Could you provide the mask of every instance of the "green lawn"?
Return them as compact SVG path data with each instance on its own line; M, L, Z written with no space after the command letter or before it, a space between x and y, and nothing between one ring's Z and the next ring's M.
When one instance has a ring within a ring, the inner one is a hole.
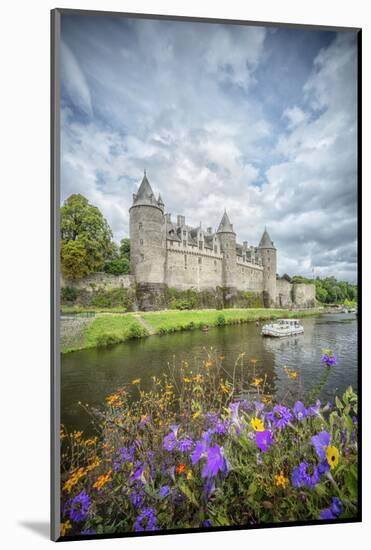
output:
M130 339L146 337L150 334L165 334L184 330L199 329L206 325L210 327L287 317L302 317L319 313L318 309L298 311L291 311L280 309L270 309L259 308L253 309L195 310L168 310L152 312L124 313L98 313L94 320L84 326L80 325L81 335L77 341L73 337L74 327L73 323L77 323L79 319L62 321L71 324L66 334L71 334L70 339L64 338L61 344L62 353L83 349L111 345Z

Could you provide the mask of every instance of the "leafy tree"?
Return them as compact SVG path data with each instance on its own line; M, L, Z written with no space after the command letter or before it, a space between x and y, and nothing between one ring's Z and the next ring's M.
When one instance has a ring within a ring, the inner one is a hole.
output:
M88 259L88 254L84 244L80 241L74 241L62 241L61 248L61 269L64 276L69 279L77 279L89 274Z
M88 200L80 194L72 194L65 202L61 209L61 256L62 270L66 277L75 278L80 278L88 273L102 269L106 261L114 255L115 250L115 246L112 240L112 232L106 220L98 208L90 204ZM73 257L77 261L77 266L73 266Z
M115 275L128 274L129 272L130 267L130 263L128 259L126 258L116 258L112 260L111 260L105 264L104 269L105 272Z
M127 258L129 261L130 257L130 239L126 238L125 238L120 241L120 246L119 251L121 259L122 258Z

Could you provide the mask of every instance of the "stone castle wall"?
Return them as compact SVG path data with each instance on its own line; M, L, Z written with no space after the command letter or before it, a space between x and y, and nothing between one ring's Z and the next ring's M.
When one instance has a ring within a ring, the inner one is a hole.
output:
M65 279L61 274L60 284L61 288L69 287L74 288L77 290L83 290L91 293L100 290L110 290L122 288L127 289L135 287L135 281L133 275L114 275L103 272L99 272L95 273L92 273L78 280L71 280Z

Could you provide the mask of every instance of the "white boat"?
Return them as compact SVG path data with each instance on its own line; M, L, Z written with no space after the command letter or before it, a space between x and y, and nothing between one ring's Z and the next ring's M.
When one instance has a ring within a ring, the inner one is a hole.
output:
M300 334L304 332L304 328L297 319L279 319L278 321L263 326L261 334L264 336L279 337L283 337L293 335Z

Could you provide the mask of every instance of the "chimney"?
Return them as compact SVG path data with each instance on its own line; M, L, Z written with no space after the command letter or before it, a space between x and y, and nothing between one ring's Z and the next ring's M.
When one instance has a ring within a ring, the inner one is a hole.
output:
M171 213L166 213L165 215L165 219L167 223L171 223Z
M177 215L177 225L180 226L184 226L185 224L185 216L179 215Z

